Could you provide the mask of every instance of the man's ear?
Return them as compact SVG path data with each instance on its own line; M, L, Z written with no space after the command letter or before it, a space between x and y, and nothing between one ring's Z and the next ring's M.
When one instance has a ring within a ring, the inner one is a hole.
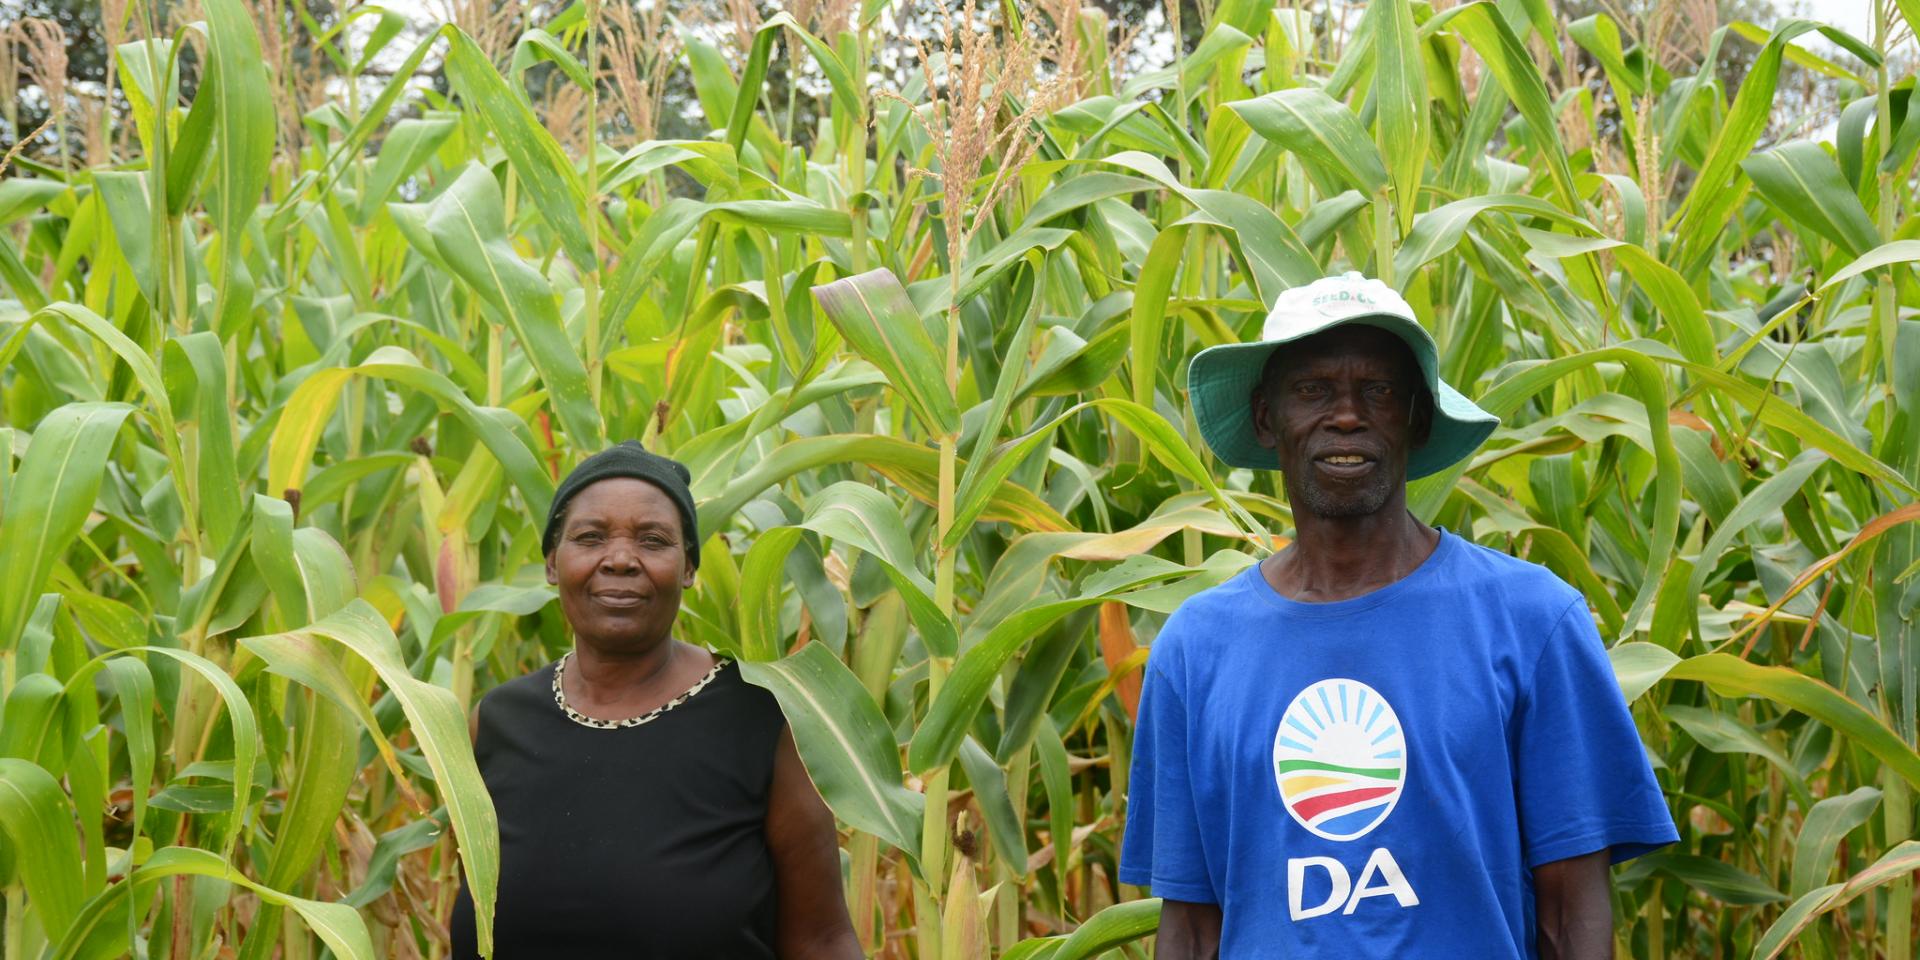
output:
M1422 388L1418 392L1410 414L1410 439L1412 449L1424 446L1429 440L1435 415L1435 403L1432 394Z
M1277 448L1279 442L1275 411L1269 400L1264 380L1252 390L1249 400L1251 421L1255 440L1263 448L1271 450Z

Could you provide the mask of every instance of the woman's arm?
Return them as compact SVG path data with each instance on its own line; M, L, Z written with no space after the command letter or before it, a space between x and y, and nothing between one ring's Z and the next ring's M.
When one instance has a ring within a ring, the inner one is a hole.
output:
M857 960L863 956L845 904L835 819L807 775L788 729L783 731L777 748L766 822L766 834L775 872L777 895L777 947L780 960Z
M1603 849L1593 853L1543 864L1534 870L1539 955L1544 960L1606 960L1613 955L1609 865L1609 850Z
M1158 960L1217 960L1222 922L1221 908L1216 904L1164 900L1155 953Z

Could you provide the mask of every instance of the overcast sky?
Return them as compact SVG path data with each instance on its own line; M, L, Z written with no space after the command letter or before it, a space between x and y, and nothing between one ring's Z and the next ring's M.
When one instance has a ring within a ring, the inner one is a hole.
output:
M1821 0L1807 4L1809 18L1830 23L1843 29L1860 39L1869 43L1873 42L1873 6L1871 0Z

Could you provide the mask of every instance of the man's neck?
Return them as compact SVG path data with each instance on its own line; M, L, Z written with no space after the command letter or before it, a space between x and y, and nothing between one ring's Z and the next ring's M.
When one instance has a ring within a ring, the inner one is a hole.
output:
M1439 541L1439 531L1415 519L1405 508L1404 496L1396 497L1372 514L1354 517L1322 517L1297 508L1295 516L1296 538L1292 545L1262 562L1262 572L1269 584L1282 595L1301 602L1330 602L1353 598L1391 584L1411 573L1433 552Z

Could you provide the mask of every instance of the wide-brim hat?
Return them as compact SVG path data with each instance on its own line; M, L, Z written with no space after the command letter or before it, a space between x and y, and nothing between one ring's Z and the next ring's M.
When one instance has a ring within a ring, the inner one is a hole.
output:
M1396 334L1412 350L1434 403L1434 418L1427 441L1409 453L1408 481L1442 471L1472 453L1497 428L1499 420L1439 378L1436 344L1404 299L1388 285L1353 272L1282 291L1264 321L1259 341L1210 347L1197 355L1188 369L1189 396L1196 422L1206 443L1220 460L1234 467L1273 469L1279 466L1274 451L1260 446L1255 436L1250 400L1271 354L1288 344L1344 324L1365 324Z

